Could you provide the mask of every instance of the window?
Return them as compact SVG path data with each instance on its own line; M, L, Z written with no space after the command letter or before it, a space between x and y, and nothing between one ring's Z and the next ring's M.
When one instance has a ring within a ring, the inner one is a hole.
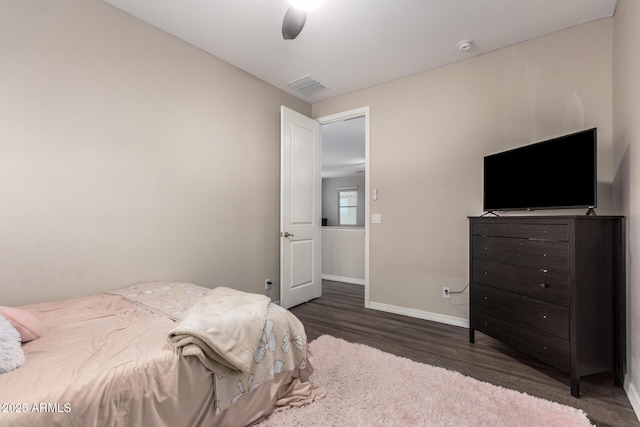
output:
M339 225L357 225L357 188L348 188L346 189L338 189L338 193L339 201L338 205L339 209Z

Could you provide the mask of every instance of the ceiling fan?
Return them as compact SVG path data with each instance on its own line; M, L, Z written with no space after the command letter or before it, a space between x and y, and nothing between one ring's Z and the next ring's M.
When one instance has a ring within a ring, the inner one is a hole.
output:
M282 35L284 40L291 40L296 38L302 30L306 22L308 12L315 10L325 1L323 0L287 0L290 5L284 17L282 25Z

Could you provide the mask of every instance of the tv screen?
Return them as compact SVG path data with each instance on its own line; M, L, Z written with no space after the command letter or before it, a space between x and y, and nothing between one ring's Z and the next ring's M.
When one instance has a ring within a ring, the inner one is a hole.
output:
M483 157L484 159L484 196L483 207L485 211L523 210L574 208L595 208L597 203L597 130L594 128Z

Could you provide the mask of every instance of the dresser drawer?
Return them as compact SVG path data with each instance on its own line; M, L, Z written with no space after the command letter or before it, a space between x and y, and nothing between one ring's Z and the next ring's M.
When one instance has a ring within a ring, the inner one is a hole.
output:
M490 313L474 311L471 320L471 327L477 330L495 338L511 346L520 351L552 366L564 372L569 372L570 366L570 346L569 341L549 334L538 332L533 332L528 329L512 323Z
M568 243L559 241L549 241L521 239L498 237L473 236L472 245L472 260L478 259L539 269L567 274L569 273L568 256Z
M488 285L560 305L569 306L569 275L557 273L550 271L546 272L542 269L525 267L477 259L472 259L472 282Z
M569 229L567 224L538 224L516 223L477 223L472 225L472 234L477 235L530 239L568 241L569 235Z
M474 312L490 314L506 319L512 323L529 329L534 333L543 332L554 335L565 340L569 340L569 311L568 307L546 302L483 285L472 283L471 301Z

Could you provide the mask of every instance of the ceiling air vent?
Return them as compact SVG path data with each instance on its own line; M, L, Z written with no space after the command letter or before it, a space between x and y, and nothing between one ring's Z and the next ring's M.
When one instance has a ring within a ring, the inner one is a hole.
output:
M306 96L312 95L313 94L324 89L326 89L329 87L324 84L311 75L308 75L303 77L289 83L286 85Z

